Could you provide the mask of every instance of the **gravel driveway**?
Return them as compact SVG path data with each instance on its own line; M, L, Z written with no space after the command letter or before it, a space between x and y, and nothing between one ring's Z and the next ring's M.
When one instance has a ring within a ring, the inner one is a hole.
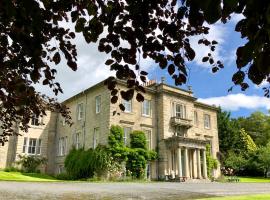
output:
M34 200L39 199L43 200L47 199L76 200L80 200L85 199L89 200L96 199L103 200L128 199L130 200L137 199L178 200L193 199L211 196L236 195L247 194L270 193L270 183L169 183L165 182L143 183L84 183L80 182L46 183L20 182L2 182L0 182L0 200L11 199L13 200L20 199Z

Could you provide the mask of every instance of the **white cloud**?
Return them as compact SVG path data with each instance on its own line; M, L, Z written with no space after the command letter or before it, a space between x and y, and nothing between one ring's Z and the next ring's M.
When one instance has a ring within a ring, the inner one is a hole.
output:
M236 111L240 109L240 108L251 109L256 109L261 108L270 109L270 99L268 98L254 95L250 96L243 94L240 93L236 94L232 94L225 96L216 97L204 98L206 99L199 98L198 101L211 105L221 106L223 109L232 111Z

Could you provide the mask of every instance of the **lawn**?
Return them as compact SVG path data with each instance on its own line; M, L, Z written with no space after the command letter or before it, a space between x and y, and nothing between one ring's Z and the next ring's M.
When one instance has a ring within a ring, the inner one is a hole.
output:
M270 178L256 177L238 177L240 178L240 182L245 183L270 183Z
M201 199L197 199L200 200L269 200L270 198L270 194L262 194L258 195L253 195L237 196L233 196L219 197L207 198Z
M49 175L33 173L29 173L13 172L8 172L0 171L0 181L22 181L45 182L50 182L59 181L53 177L49 176Z

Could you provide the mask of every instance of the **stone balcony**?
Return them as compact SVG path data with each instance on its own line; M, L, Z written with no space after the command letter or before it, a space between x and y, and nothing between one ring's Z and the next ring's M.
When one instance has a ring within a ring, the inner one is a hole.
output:
M193 123L192 125L192 120L187 118L173 117L171 117L171 125L174 126L181 126L187 128L187 129L192 127Z

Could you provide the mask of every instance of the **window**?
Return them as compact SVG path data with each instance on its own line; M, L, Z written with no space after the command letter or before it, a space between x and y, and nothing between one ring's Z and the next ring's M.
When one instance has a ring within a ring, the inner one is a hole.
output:
M131 127L125 127L123 128L124 132L124 137L123 138L124 140L124 144L127 145L129 144L129 140L130 134L132 130Z
M64 166L63 165L59 165L58 170L59 175L60 174L64 172Z
M197 111L194 111L194 123L197 127L198 125L198 115Z
M101 109L101 96L96 96L95 98L96 112L96 113L100 113Z
M58 151L58 155L60 156L67 155L67 137L68 136L59 138Z
M66 125L66 121L64 117L62 117L62 125L65 126Z
M204 127L210 129L211 126L210 121L210 115L208 114L204 114Z
M95 149L97 147L98 143L99 132L99 128L94 128L93 141L93 148Z
M31 119L31 125L35 126L39 126L40 125L39 121L39 117L37 115L33 115Z
M180 126L176 126L175 129L177 137L178 136L185 136L186 130L186 129Z
M67 155L68 153L68 137L66 136L64 141L65 147L65 149L64 154Z
M129 101L123 100L122 103L124 105L125 109L124 113L125 112L132 112L132 104L131 100Z
M145 116L150 116L151 114L151 101L149 100L144 100L142 104L142 115Z
M150 151L152 148L152 143L151 145L152 141L152 137L151 130L143 130L144 134L145 132L146 140L147 147Z
M40 155L41 153L42 140L40 139L34 138L30 138L24 137L23 149L23 153L27 154L36 155Z
M42 142L41 139L36 140L38 141L37 144L36 150L36 154L39 155L41 154L41 146Z
M77 105L77 119L80 120L83 118L83 103L81 103Z
M26 137L24 137L23 151L23 153L26 153L27 146L28 138Z
M175 104L175 117L180 118L185 118L186 116L186 107L184 105L180 104Z
M76 133L75 136L75 148L78 149L80 148L80 133Z

